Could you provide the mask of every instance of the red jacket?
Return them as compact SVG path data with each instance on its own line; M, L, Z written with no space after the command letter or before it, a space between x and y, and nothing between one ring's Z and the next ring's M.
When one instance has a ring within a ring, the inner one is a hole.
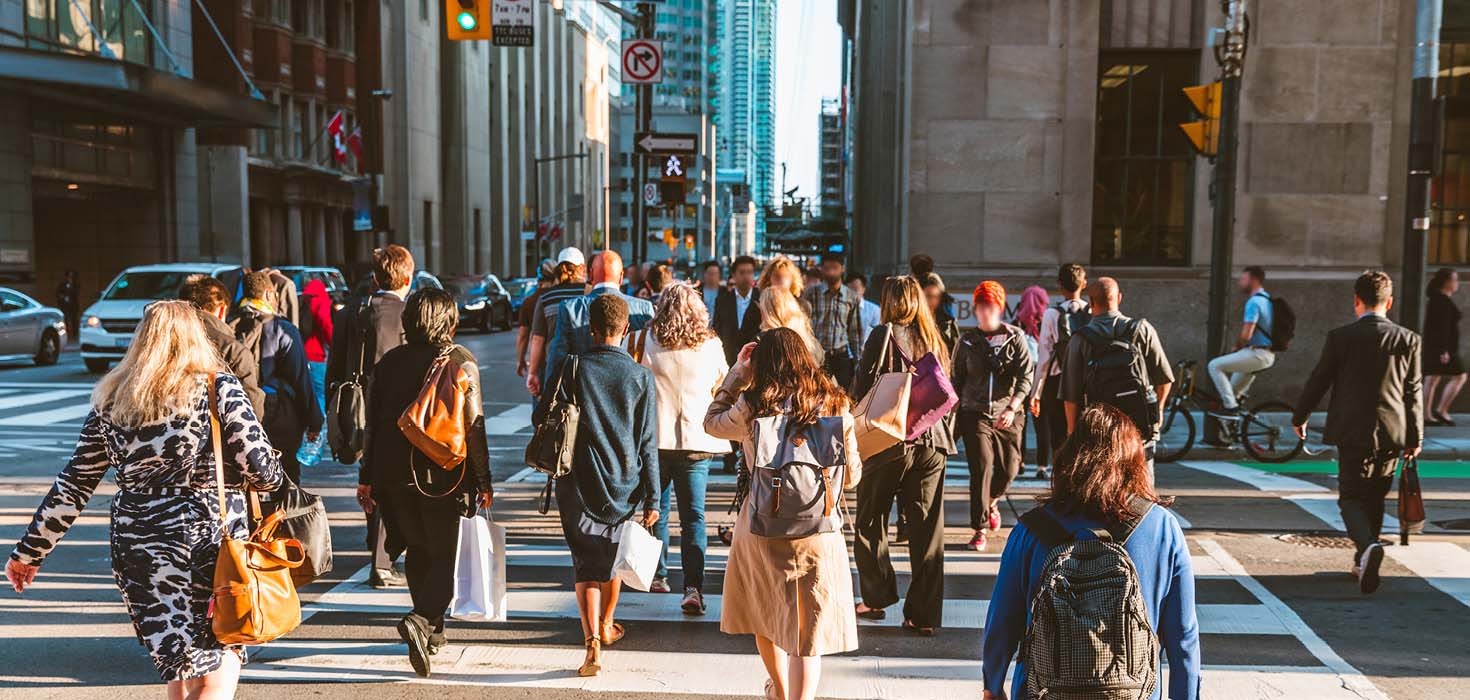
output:
M308 361L315 362L325 362L327 358L327 350L331 345L333 333L332 317L333 303L327 292L325 285L321 280L313 279L307 283L302 294L305 308L302 312L312 315L312 333L305 337L305 348Z

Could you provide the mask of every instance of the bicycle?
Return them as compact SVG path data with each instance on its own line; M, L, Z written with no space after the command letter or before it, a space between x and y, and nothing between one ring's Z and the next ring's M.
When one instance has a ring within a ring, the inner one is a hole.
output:
M1289 461L1306 450L1306 442L1295 434L1291 419L1293 408L1284 401L1268 401L1252 405L1246 403L1247 396L1243 394L1238 398L1239 414L1232 418L1216 417L1220 424L1220 434L1228 447L1239 445L1253 458L1265 463L1281 463ZM1177 364L1175 383L1163 409L1164 415L1155 452L1156 459L1161 462L1176 461L1185 457L1193 447L1196 437L1196 423L1190 408L1194 405L1209 415L1209 407L1202 404L1196 394L1197 361L1187 360Z

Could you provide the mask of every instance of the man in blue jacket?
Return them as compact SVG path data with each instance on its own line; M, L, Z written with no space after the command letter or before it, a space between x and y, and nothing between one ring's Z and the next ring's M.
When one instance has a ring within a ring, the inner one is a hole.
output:
M281 452L282 465L293 483L300 484L300 464L296 457L305 430L313 441L319 436L324 420L310 377L303 341L299 331L291 322L275 314L275 289L267 272L253 272L244 276L242 284L244 294L233 326L237 339L256 357L259 367L258 381L265 394L265 408L262 422L273 446Z
M593 336L589 321L590 304L599 297L608 294L618 294L628 305L628 333L640 331L653 319L654 307L649 301L624 294L619 290L624 274L623 262L618 252L604 251L593 256L587 268L591 289L585 296L564 301L561 305L554 333L543 367L533 367L527 378L528 387L533 395L539 396L542 384L558 370L563 359L569 354L583 354L593 347Z

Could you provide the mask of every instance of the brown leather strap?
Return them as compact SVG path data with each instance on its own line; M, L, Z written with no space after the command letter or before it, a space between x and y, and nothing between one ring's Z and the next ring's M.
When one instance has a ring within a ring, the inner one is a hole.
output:
M825 500L823 518L830 517L834 508L834 498L831 480L832 467L822 467L821 473L824 486L824 494Z
M228 513L223 471L223 456L221 430L221 422L218 411L216 387L217 373L210 373L207 387L208 407L210 418L211 438L217 496L219 506L223 537L229 540Z
M780 486L773 489L773 493L771 511L772 515L776 515L779 514L780 508L781 490ZM779 480L779 477L772 477L775 478Z

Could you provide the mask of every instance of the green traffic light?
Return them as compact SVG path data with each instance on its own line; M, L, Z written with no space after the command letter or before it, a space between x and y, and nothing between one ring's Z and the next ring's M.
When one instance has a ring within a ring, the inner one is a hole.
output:
M457 15L457 23L464 31L471 31L475 29L477 25L477 21L472 12L462 11Z

